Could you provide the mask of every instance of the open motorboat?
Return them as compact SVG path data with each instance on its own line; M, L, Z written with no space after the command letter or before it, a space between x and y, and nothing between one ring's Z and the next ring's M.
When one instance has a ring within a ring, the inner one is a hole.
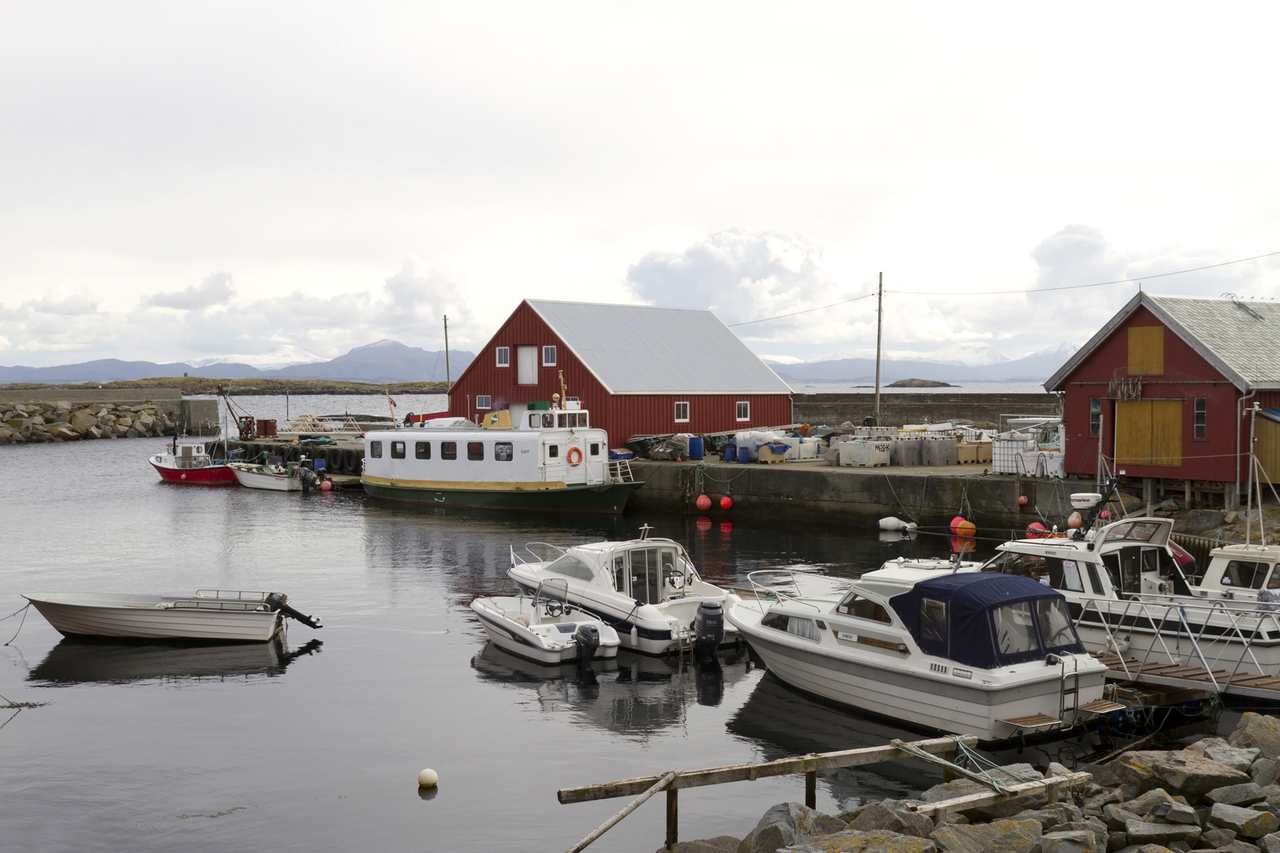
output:
M663 655L692 651L705 657L719 647L737 645L740 637L724 621L724 610L739 600L737 595L702 580L682 546L670 539L648 537L649 527L645 525L639 539L590 543L562 549L542 543L530 543L525 549L536 556L534 548L553 551L551 559L524 560L512 548L509 575L524 592L533 593L543 586L543 595L562 596L566 602L599 619L616 630L623 647L649 655Z
M103 593L40 593L24 595L56 630L68 637L96 637L267 642L283 628L284 617L288 616L313 628L321 628L319 619L302 613L289 605L285 594L226 590L199 590L189 596L173 596Z
M604 660L616 658L619 646L618 634L612 627L566 603L564 594L553 597L540 588L531 596L481 597L472 601L471 608L485 628L491 642L512 654L546 665L557 665L574 662L588 663L597 658ZM547 586L556 586L557 580L549 581Z
M178 444L175 439L174 443L166 445L163 453L152 456L148 459L164 481L192 484L227 484L236 482L235 473L221 461L212 459L204 444Z
M231 462L226 466L233 470L235 478L241 486L249 488L279 491L300 491L304 488L300 478L301 464L296 462L281 463L278 457L274 457L265 464L258 464L239 462Z
M1030 735L1058 734L1098 715L1124 709L1102 697L1107 668L1087 653L1073 628L1063 596L1030 579L970 573L941 573L927 569L886 568L864 574L846 591L807 596L793 580L790 594L763 578L776 578L775 571L755 572L750 577L759 597L737 603L725 614L772 673L788 685L829 701L920 728L959 734L974 734L988 744Z

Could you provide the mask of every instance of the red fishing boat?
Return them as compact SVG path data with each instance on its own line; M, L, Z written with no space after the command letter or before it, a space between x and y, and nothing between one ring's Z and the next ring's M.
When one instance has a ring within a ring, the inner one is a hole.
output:
M177 444L176 439L173 444L166 445L164 452L150 457L149 461L161 476L162 480L192 484L228 484L236 482L235 472L220 460L216 461L209 455L203 444Z

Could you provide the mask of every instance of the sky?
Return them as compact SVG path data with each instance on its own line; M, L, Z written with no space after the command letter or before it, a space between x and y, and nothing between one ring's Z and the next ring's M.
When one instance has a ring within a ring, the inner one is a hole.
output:
M1136 293L1274 299L1280 287L1280 184L1273 40L1280 8L1270 4L1110 3L404 3L28 3L0 2L0 365L50 366L106 358L171 362L297 348L327 359L382 338L439 350L446 314L451 348L477 350L524 298L709 308L759 353L786 361L875 354L877 277L884 274L883 349L887 356L925 358L947 347L991 347L1010 359L1086 340Z

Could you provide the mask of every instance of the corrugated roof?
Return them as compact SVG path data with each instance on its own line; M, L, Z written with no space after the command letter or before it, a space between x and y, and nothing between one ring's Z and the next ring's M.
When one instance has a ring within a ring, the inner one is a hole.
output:
M1085 359L1141 306L1145 306L1172 331L1243 391L1280 389L1280 302L1156 296L1140 292L1044 384L1047 389L1056 389Z
M527 302L611 393L791 393L791 389L718 318L709 310L533 300Z

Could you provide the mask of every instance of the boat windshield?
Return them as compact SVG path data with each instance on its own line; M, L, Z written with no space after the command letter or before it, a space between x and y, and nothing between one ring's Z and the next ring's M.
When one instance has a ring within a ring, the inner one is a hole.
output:
M1133 522L1116 524L1107 531L1106 541L1123 540L1130 540L1145 541L1150 540L1161 526L1160 522L1148 521L1144 522L1137 521Z
M567 554L546 565L545 569L550 572L584 580L591 580L593 576L591 568L585 563L576 557Z

